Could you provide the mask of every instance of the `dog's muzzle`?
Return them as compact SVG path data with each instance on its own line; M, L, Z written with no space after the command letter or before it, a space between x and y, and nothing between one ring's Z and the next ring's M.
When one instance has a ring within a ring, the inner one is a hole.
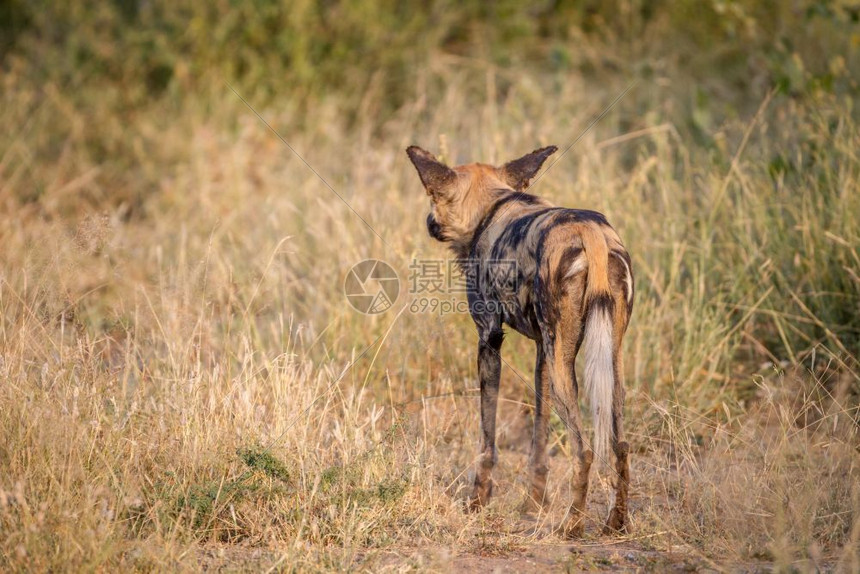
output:
M439 223L437 222L432 213L429 213L427 219L427 226L430 236L437 240L441 242L445 241L445 238L442 232L442 229Z

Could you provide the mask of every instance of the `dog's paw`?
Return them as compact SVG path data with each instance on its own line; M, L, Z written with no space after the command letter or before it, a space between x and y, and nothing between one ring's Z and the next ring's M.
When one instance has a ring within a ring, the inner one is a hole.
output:
M581 513L576 513L578 514L569 517L557 530L559 535L563 538L569 540L579 539L583 538L585 531L585 515Z
M626 513L622 512L618 507L613 507L610 512L609 516L602 532L605 535L616 535L628 533L627 518Z
M561 528L559 533L561 537L567 540L575 540L583 538L585 530L584 527L584 522L581 521L577 524L566 524Z
M488 503L492 495L493 485L492 481L490 481L486 484L476 484L472 493L466 501L466 512L478 512Z

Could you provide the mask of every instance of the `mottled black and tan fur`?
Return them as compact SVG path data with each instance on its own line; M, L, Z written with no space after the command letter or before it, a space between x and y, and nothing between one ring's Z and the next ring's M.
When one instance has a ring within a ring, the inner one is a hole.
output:
M450 168L423 149L413 146L406 149L433 204L426 223L431 237L449 244L458 258L470 264L468 297L471 314L478 331L478 370L480 378L482 445L469 507L476 510L488 502L492 491L491 472L496 461L495 426L504 324L536 341L534 432L530 460L530 494L526 504L533 508L544 504L548 466L546 453L550 396L568 430L573 455L572 502L568 518L562 526L564 535L575 538L583 533L589 472L595 454L584 444L577 398L580 391L573 366L580 347L584 347L586 392L592 407L595 430L593 445L598 457L609 464L615 496L604 532L617 532L627 528L628 450L622 422L623 392L621 344L632 310L634 285L630 258L618 236L602 214L593 211L561 208L525 191L547 158L558 149L553 146L541 149L499 167L477 163ZM517 280L513 282L482 281L490 272L491 263L503 260L516 261Z

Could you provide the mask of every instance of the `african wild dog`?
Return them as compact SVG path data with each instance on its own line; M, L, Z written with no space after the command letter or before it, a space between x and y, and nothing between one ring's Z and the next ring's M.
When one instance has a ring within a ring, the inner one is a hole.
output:
M448 244L458 259L476 267L467 273L469 309L478 331L478 370L480 378L482 445L469 507L474 511L488 502L492 492L491 472L496 461L495 424L500 374L503 324L536 341L534 432L530 460L530 492L525 508L532 509L545 504L549 395L568 430L573 455L572 504L562 531L569 538L583 535L588 477L594 454L583 444L574 361L581 345L585 348L585 384L592 408L595 429L594 448L599 458L608 463L615 497L603 532L626 530L629 471L622 421L623 393L621 343L633 308L633 279L630 258L618 236L600 212L555 207L524 190L556 147L545 147L499 167L477 163L450 168L426 151L413 145L406 150L433 204L426 223L431 237ZM517 282L482 281L492 261L515 260L518 278Z

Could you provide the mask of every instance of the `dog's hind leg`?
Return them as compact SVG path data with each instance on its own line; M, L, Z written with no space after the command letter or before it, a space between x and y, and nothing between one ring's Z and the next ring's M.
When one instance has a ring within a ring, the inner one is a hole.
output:
M608 472L612 485L612 500L608 517L603 532L608 534L628 531L628 493L630 480L629 461L629 445L625 440L623 420L623 409L625 393L623 376L622 341L632 312L634 284L629 257L626 253L613 252L609 260L609 270L613 303L612 320L612 372L611 423L612 431L607 454L608 458Z
M556 330L552 350L548 355L547 359L550 364L550 386L557 413L566 427L571 451L573 470L571 480L572 499L567 518L561 529L563 535L567 538L577 538L583 536L586 513L586 504L590 470L593 460L593 451L586 448L582 433L581 415L578 405L578 387L574 367L574 361L578 347L579 320L578 319L572 329Z
M613 475L611 479L613 490L614 499L603 533L608 534L628 532L627 520L629 479L629 464L628 460L629 446L627 442L615 440L613 447L611 471Z
M535 376L535 400L534 423L530 457L529 461L530 483L530 489L523 505L523 510L527 512L536 510L547 502L545 500L548 469L547 452L548 426L551 404L549 398L549 371L542 342L538 341L536 345Z
M628 494L630 478L628 457L629 453L629 445L625 440L623 424L623 408L625 392L623 378L622 351L621 345L622 339L629 317L629 309L624 305L624 301L616 299L616 310L614 318L614 382L612 408L613 438L610 451L610 466L609 470L613 491L613 500L603 533L608 534L624 532L628 532Z
M478 373L480 379L481 409L481 429L482 441L481 450L477 461L474 488L468 504L469 510L475 511L485 505L491 497L493 485L491 475L497 456L495 442L496 415L500 380L501 362L500 350L504 334L498 324L483 330L479 325Z
M624 389L620 378L620 348L617 352L616 366L617 380L613 405L613 422L615 431L610 451L609 473L613 490L612 495L613 499L608 518L603 530L604 534L627 532L628 494L630 477L628 457L629 451L629 445L624 439L623 422L622 417Z

